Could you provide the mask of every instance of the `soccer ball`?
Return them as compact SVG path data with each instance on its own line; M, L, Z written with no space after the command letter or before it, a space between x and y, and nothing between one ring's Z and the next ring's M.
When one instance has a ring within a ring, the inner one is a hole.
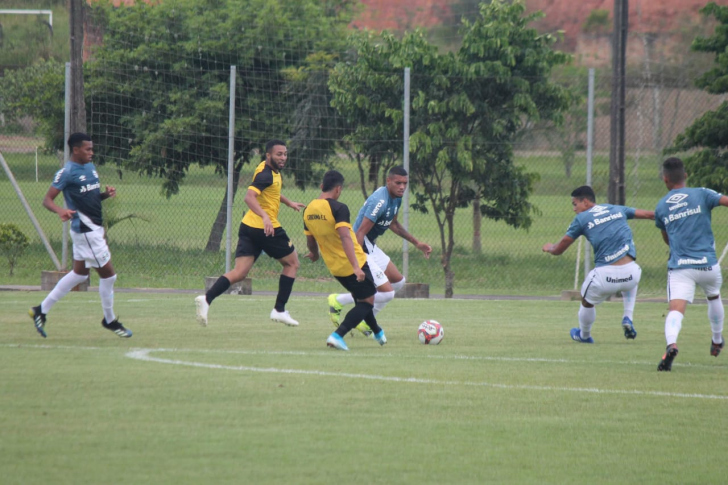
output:
M435 345L440 343L444 336L444 330L441 324L434 320L428 320L419 325L418 331L418 337L421 343Z

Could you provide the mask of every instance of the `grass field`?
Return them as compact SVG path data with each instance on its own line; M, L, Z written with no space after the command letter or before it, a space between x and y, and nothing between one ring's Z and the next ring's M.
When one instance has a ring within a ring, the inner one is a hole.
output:
M194 321L193 294L116 293L116 311L135 335L122 340L100 327L100 303L96 293L71 293L54 307L49 316L47 340L38 337L25 311L44 296L37 292L0 292L2 340L0 347L0 475L4 484L89 483L362 483L551 483L717 484L726 482L725 430L728 425L728 355L709 357L709 328L704 304L689 308L679 341L680 353L670 374L655 371L664 347L664 304L638 302L635 317L638 339L626 342L620 329L621 303L606 303L599 307L592 346L571 341L567 333L575 323L577 303L548 301L396 300L379 316L390 342L383 347L361 336L349 336L350 353L326 349L324 340L331 331L323 298L294 296L287 307L302 324L294 329L266 320L274 298L221 296L210 309L210 326L201 329ZM446 334L440 346L422 346L415 337L418 323L427 318L442 321Z
M134 219L120 223L109 231L110 247L121 287L133 288L148 287L202 288L205 276L215 276L224 272L224 251L209 254L203 251L213 221L225 191L225 181L208 169L192 168L187 176L179 194L168 200L159 193L159 180L126 173L120 178L113 166L101 166L100 171L102 184L116 185L119 196L112 203L117 216L136 214L149 220ZM565 178L561 159L553 154L519 154L517 161L541 177L531 198L539 211L529 231L513 229L500 222L484 220L481 234L482 254L472 252L473 231L471 209L460 209L456 216L456 246L453 258L456 294L510 294L553 295L574 286L576 246L558 259L540 252L545 242L558 242L573 218L569 193L585 180L584 166L576 166L570 179ZM54 268L7 179L0 173L0 221L17 223L34 242L20 262L14 277L8 277L7 262L0 259L0 284L38 284L40 271ZM10 153L4 155L60 258L62 232L58 217L42 208L41 201L58 165L58 160L50 156L40 156L38 182L35 181L35 156L30 154ZM668 251L653 223L646 221L632 221L639 262L644 271L640 289L642 296L656 297L665 295L666 262ZM432 293L443 293L444 285L439 234L432 214L410 213L411 233L435 247L432 259L426 260L412 247L409 281L430 284ZM627 204L652 210L666 189L657 176L658 157L642 155L638 160L634 157L628 158ZM328 291L334 285L323 265L303 261L298 280L311 291ZM256 291L276 288L280 265L263 256L251 273ZM299 213L282 206L280 219L301 255L305 254L305 240ZM341 162L340 168L351 185L342 196L355 215L363 200L353 167ZM604 201L607 185L608 157L601 154L595 157L593 181L600 201ZM728 241L728 210L716 209L713 213L713 225L719 254ZM401 268L402 239L387 233L378 242ZM308 202L319 194L314 190L296 190L289 175L284 178L284 194L294 200ZM235 200L234 223L238 222L246 207L240 194ZM253 167L247 167L242 179L245 187ZM236 225L232 243L238 242Z

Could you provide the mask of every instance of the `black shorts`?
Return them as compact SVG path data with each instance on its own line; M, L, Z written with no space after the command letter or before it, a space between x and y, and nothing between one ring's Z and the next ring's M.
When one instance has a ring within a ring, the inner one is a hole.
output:
M367 263L361 268L365 275L365 279L361 281L357 281L356 277L354 274L344 277L335 276L335 277L353 296L357 300L363 300L375 295L377 291L371 272Z
M239 239L235 254L236 259L237 257L253 256L256 260L263 251L272 258L277 259L284 258L296 250L282 227L274 228L274 236L266 236L263 229L254 228L242 223L241 222L238 235Z

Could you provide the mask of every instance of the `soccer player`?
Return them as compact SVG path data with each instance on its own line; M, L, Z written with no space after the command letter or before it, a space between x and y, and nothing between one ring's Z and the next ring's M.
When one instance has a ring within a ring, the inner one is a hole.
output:
M278 140L271 140L265 146L265 160L258 165L245 197L245 201L250 209L244 216L239 227L239 238L235 256L235 267L220 277L206 293L195 298L197 321L203 326L207 326L209 306L215 298L227 291L231 285L244 279L263 250L269 256L278 260L283 268L279 280L279 288L274 308L271 312L270 319L291 326L297 326L298 322L291 317L285 306L290 296L299 265L298 256L292 243L277 218L281 202L298 212L306 205L291 201L281 194L281 177L280 172L286 164L288 154L285 142Z
M542 250L553 255L561 255L581 235L585 236L593 247L595 268L586 276L581 289L582 300L578 314L579 328L571 328L570 335L573 340L583 343L594 343L590 330L596 318L596 311L594 307L618 292L622 292L624 312L622 322L625 339L635 339L637 334L632 321L638 285L641 277L641 267L635 262L636 253L631 230L627 223L627 219L654 219L654 212L629 207L607 204L596 204L596 199L593 189L589 186L580 186L571 193L573 210L577 214L560 242L555 245L548 243L543 246Z
M61 279L39 306L33 307L28 311L37 331L44 338L48 337L45 330L46 316L52 306L76 286L86 281L90 272L89 268L93 267L99 275L99 292L104 317L101 322L102 326L121 337L128 338L132 336L132 332L124 327L117 319L113 307L116 276L111 260L111 256L106 242L102 219L102 200L116 196L116 189L107 185L104 192L100 192L100 184L96 168L92 162L94 151L92 139L86 133L73 133L67 141L71 151L70 158L55 175L54 179L43 200L43 206L52 212L56 213L63 222L71 221L71 234L73 249L73 269ZM55 203L55 199L62 191L67 208L60 207Z
M717 357L724 346L723 335L724 309L720 296L722 281L721 270L716 257L714 238L711 225L711 210L718 206L728 206L728 197L706 188L686 188L687 175L683 163L679 158L671 157L663 162L663 180L669 192L658 203L655 210L655 224L662 232L663 239L670 249L670 256L667 264L669 312L665 320L666 351L658 366L657 371L670 371L674 359L679 352L676 343L687 305L693 301L696 285L701 287L707 299L707 312L712 331L710 355Z
M377 291L372 274L368 265L367 258L356 238L351 226L349 208L344 204L337 201L343 189L344 178L341 173L331 169L324 176L319 197L309 203L304 212L304 231L306 235L309 252L305 257L314 262L319 259L319 251L332 275L349 291L356 304L346 315L343 321L327 339L327 346L342 350L349 350L343 338L352 329L363 320L373 332L375 340L381 345L386 344L387 340L383 330L378 326L374 313L374 296Z
M376 245L376 239L389 229L412 244L424 254L428 260L432 251L431 246L416 239L398 221L397 216L408 181L408 172L401 166L396 166L389 170L385 185L379 188L367 199L358 214L354 226L357 241L367 254L367 261L378 290L374 302L374 315L378 314L394 297L395 293L405 285L405 279L386 253ZM343 306L355 302L350 293L328 295L328 301L330 317L333 324L337 326ZM371 333L364 323L356 327L366 335Z

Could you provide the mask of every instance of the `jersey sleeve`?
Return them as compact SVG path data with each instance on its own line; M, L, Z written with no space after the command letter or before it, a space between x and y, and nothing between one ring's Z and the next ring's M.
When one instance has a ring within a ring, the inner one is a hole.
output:
M260 193L265 189L273 184L273 175L271 170L267 167L255 175L251 184L249 188L254 190Z
M583 234L583 230L582 225L576 216L568 228L565 235L575 240L581 235Z
M662 216L661 216L659 211L660 207L660 203L655 209L655 219L654 219L656 227L661 230L665 230L666 228L663 221Z
M711 189L704 188L702 189L707 204L711 209L717 207L720 203L721 194Z
M57 171L55 175L51 186L59 190L64 190L67 184L68 176L68 170L64 167Z
M350 213L347 205L340 203L336 201L330 201L331 209L333 216L334 216L335 226L337 229L342 226L351 227L350 220Z
M386 205L386 200L377 196L380 194L375 193L367 199L362 209L363 216L371 221L376 223L381 209Z
M622 211L625 215L627 219L634 219L636 213L636 209L632 207L626 207L622 206Z

